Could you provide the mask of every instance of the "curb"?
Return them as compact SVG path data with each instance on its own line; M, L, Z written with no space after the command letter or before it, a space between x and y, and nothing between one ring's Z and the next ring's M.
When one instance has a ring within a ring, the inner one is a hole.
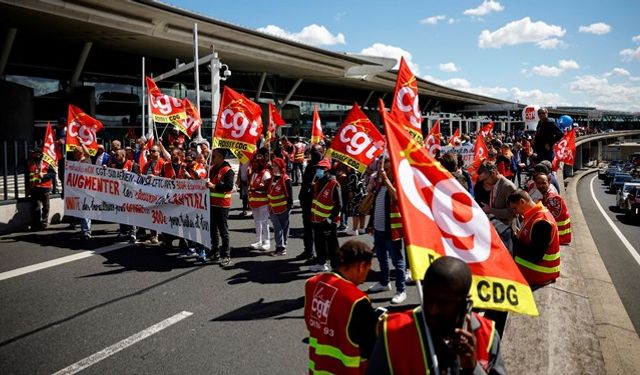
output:
M589 230L578 200L577 187L579 180L597 171L597 169L590 169L579 173L572 180L567 190L567 204L572 210L572 228L576 228L574 244L578 254L578 261L582 274L593 317L593 328L599 341L601 351L604 361L606 374L640 374L640 340L608 273Z

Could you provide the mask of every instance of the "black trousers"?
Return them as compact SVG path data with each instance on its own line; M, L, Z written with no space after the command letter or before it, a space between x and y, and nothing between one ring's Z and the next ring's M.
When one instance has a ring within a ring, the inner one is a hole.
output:
M310 204L301 204L302 211L303 225L303 240L304 250L303 254L307 255L309 257L313 257L314 234L311 219L311 209Z
M30 192L30 197L32 205L31 227L43 227L47 226L48 222L48 218L50 209L50 192L48 189L38 188L33 188Z
M213 256L230 257L229 236L227 219L229 215L229 208L224 208L211 206L210 217L211 243L211 251ZM221 238L221 245L218 244Z
M327 260L331 260L337 251L339 246L337 235L337 228L336 224L324 221L320 223L312 223L317 264L325 264Z

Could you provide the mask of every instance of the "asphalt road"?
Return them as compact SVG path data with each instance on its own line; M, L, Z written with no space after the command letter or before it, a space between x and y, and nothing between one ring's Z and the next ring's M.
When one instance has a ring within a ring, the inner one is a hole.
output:
M616 206L616 195L609 192L607 187L598 178L596 173L582 178L578 186L578 195L580 204L591 233L606 267L635 328L636 332L640 332L640 288L638 288L640 275L640 264L637 259L632 256L629 249L625 246L622 240L615 232L604 216L608 217L631 247L631 251L640 252L640 221L627 218ZM600 204L604 213L597 207L596 200Z
M238 217L239 202L235 193L230 225L233 264L224 269L215 264L198 265L193 258L179 258L177 251L167 252L158 247L134 245L28 273L0 281L0 367L2 374L52 374L80 361L86 374L298 374L306 372L307 362L306 330L303 318L303 282L312 275L303 263L294 259L302 250L300 209L294 209L288 256L276 257L246 248L254 239L253 219ZM92 240L82 242L78 232L59 225L38 233L16 233L0 237L0 276L7 271L112 245L116 235L117 226L113 224L94 224ZM372 295L373 305L390 307L391 291ZM407 289L409 297L402 307L412 307L419 303L415 286ZM373 271L363 288L378 280ZM358 238L372 244L371 236L361 234ZM355 237L340 237L340 243Z

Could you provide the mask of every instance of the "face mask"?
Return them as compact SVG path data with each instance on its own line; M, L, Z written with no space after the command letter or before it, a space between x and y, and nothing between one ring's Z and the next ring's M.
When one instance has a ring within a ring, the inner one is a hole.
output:
M316 172L316 177L317 179L321 179L325 174L325 170L321 169L317 169Z

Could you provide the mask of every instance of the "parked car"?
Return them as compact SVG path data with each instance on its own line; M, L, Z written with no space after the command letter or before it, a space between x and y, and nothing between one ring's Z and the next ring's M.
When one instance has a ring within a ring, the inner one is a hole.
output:
M625 214L630 217L639 218L640 216L640 187L635 187L630 190L628 194L626 199L625 210Z
M614 177L609 185L609 189L611 193L616 193L624 184L625 183L631 181L633 178L630 174L626 173L619 173L614 175Z
M623 172L621 170L621 169L616 166L609 166L606 173L604 180L605 184L609 185L615 175L615 174Z
M623 187L617 191L617 195L616 199L617 205L620 210L625 210L626 204L626 199L629 193L632 189L636 187L640 187L640 180L634 180L624 183Z

